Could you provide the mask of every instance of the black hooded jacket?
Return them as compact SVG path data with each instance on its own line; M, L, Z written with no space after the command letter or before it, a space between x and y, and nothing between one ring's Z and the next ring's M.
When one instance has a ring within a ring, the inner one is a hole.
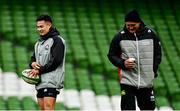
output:
M60 65L62 64L64 56L65 51L65 47L63 41L62 43L62 39L59 39L61 38L57 36L59 36L59 32L56 29L56 28L51 27L49 31L46 35L40 37L39 41L38 39L39 42L44 41L40 44L44 44L45 43L47 39L52 38L53 40L54 41L52 47L51 45L50 54L51 55L50 59L47 64L43 65L42 64L39 70L39 73L42 74L50 72L54 70ZM32 68L31 64L33 63L31 62L36 62L37 60L35 59L37 59L35 55L35 50L32 56L31 55L30 67ZM49 48L47 47L49 46L45 47L45 48Z
M144 25L143 21L140 26L140 29L135 33L134 34L129 32L125 27L119 32L115 35L111 42L109 50L108 55L107 55L111 63L115 66L121 69L121 83L140 87L151 87L153 78L157 76L157 70L159 65L161 61L161 48L160 41L153 30ZM135 58L135 68L131 70L128 70L125 66L124 61L129 58Z

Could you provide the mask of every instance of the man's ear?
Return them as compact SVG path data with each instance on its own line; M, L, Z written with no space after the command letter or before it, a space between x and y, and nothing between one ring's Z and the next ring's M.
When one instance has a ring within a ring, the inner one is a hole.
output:
M52 23L47 21L46 23L50 28L52 25Z

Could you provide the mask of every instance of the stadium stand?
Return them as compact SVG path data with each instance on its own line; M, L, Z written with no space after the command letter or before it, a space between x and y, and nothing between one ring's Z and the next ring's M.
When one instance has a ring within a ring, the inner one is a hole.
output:
M158 70L159 76L154 82L157 105L157 110L176 110L180 109L180 37L180 12L178 11L180 8L178 0L161 0L153 2L153 0L139 0L137 3L132 0L52 0L48 1L42 0L30 0L23 2L20 0L1 0L0 5L0 67L3 69L0 72L0 110L36 110L38 109L35 98L35 92L34 87L24 82L20 77L21 71L26 68L28 68L28 62L33 49L33 46L38 37L36 30L35 22L36 16L43 13L47 13L52 16L55 25L66 41L67 45L66 66L65 87L57 99L56 110L120 110L120 89L118 81L117 69L111 65L107 58L107 54L110 41L116 32L123 27L124 18L124 14L128 11L135 8L139 11L144 22L156 30L162 42L163 50L163 56L159 71Z

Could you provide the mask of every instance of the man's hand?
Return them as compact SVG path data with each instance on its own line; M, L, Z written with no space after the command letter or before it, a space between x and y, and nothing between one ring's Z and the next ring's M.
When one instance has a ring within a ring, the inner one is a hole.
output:
M33 69L31 69L31 70L28 74L29 77L35 77L39 74L39 70Z
M124 63L126 68L129 69L133 69L135 66L135 61L131 60L131 58L130 58L124 61Z
M40 65L36 62L32 62L31 66L32 66L33 69L39 69L40 67Z

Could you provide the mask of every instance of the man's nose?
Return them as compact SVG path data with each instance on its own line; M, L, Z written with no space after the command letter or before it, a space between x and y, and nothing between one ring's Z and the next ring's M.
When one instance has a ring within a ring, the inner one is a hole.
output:
M131 29L131 30L135 28L131 26L128 28Z

